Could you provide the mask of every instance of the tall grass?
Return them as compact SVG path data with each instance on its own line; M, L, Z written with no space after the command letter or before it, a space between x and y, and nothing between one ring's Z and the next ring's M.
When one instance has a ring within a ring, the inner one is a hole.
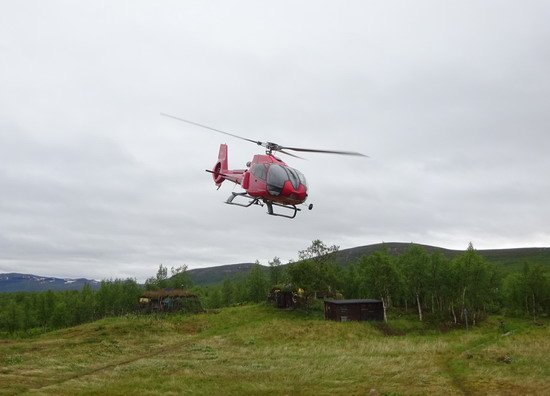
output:
M491 394L550 394L550 338L548 322L539 327L522 320L507 322L508 334L501 334L497 318L471 331L457 330L444 333L420 331L417 327L396 320L396 335L391 335L371 323L339 323L325 321L317 315L278 310L262 305L229 308L192 316L178 315L162 317L134 316L107 319L39 336L32 340L0 340L0 394L34 392L45 394L166 394L337 394Z

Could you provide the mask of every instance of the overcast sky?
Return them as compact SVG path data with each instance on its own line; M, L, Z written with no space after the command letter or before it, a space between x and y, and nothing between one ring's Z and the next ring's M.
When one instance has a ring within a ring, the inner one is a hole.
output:
M144 279L155 274L159 264L193 268L258 260L264 265L276 255L286 262L316 239L345 248L387 241L414 242L464 250L471 241L477 249L550 246L550 3L546 1L150 1L93 1L11 1L0 5L0 271L66 277ZM294 146L357 151L370 155L369 159L310 154L305 161L285 156L284 161L306 174L313 211L301 211L294 220L268 216L261 207L242 208L223 204L229 194L240 189L227 181L218 192L206 170L214 165L220 143L229 143L229 167L240 168L260 151L257 146L160 116L161 111L254 139Z

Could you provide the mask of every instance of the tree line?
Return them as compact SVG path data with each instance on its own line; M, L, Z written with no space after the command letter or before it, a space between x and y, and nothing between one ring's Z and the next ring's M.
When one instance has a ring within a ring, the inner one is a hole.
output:
M85 285L81 290L61 291L31 292L0 293L0 331L11 334L19 332L27 333L40 332L67 327L89 322L109 316L118 316L137 312L139 308L139 298L143 290L176 289L176 288L187 289L192 285L185 265L176 268L172 267L169 276L168 268L161 264L155 276L147 279L143 287L134 279L103 280L97 290L93 290L90 285Z
M272 287L277 286L282 289L301 292L306 307L319 296L327 296L337 298L369 298L382 300L385 310L397 309L416 312L421 322L427 317L439 320L451 320L455 323L474 325L491 313L531 316L535 321L538 316L550 314L550 281L542 265L525 263L522 271L505 275L478 253L470 243L467 250L451 259L436 251L430 252L420 245L411 244L401 254L392 255L384 248L372 254L364 256L344 267L337 264L333 253L338 250L338 246L328 246L316 239L308 248L297 253L299 260L283 266L277 257L268 263L267 272L257 265L246 278L238 279L225 279L222 285L201 289L205 305L212 308L263 300Z
M226 278L221 284L208 286L193 286L185 265L169 269L161 264L155 276L147 279L142 287L134 279L102 281L98 290L94 290L88 285L79 291L0 293L0 332L9 333L46 331L93 321L108 316L124 315L138 311L139 297L143 290L178 288L189 289L199 296L204 308L214 308L265 301L269 291L275 287L300 293L306 309L318 297L353 298L372 298L381 300L385 310L415 311L422 322L427 317L473 325L490 313L530 316L534 319L550 313L550 281L542 265L525 263L522 271L511 273L505 276L489 263L470 245L466 251L451 259L438 252L429 252L421 246L412 244L401 254L392 255L385 249L362 257L346 266L336 264L334 253L338 251L338 246L328 246L316 239L310 246L298 253L298 261L283 265L277 256L266 267L257 262L246 276L239 278Z
M96 320L108 316L117 316L135 312L142 288L134 279L120 280L105 280L100 283L99 289L93 291L90 285L86 285L79 291L59 291L0 293L0 332L13 333L22 332L26 333L40 332L72 326Z

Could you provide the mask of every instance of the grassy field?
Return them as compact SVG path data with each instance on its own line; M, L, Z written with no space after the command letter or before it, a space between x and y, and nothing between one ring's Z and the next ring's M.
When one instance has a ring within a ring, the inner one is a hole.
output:
M506 319L507 334L499 328L499 318L491 318L480 327L470 330L435 331L409 319L391 319L388 327L367 323L340 323L324 321L319 315L277 310L262 304L222 309L214 312L189 316L181 315L163 317L137 316L107 319L23 340L0 340L0 394L36 393L41 394L221 394L300 394L304 395L353 394L523 394L550 394L550 324L547 320L538 326L528 321Z

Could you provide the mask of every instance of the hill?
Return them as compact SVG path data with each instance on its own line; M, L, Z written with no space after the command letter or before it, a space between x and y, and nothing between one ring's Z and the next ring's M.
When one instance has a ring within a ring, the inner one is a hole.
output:
M2 273L0 276L0 292L10 292L27 291L31 292L36 291L41 291L54 290L58 291L69 290L80 290L83 286L87 284L94 288L98 288L100 284L98 281L84 278L73 279L69 278L64 278L46 277L28 274L12 273Z
M477 252L489 262L495 265L504 273L521 270L523 264L527 262L531 264L540 264L546 267L547 271L550 271L550 248L517 248L513 249L504 249L478 250ZM198 269L193 269L188 271L195 285L205 285L219 283L226 277L237 277L246 275L254 264L252 263L245 263L241 264L227 265ZM363 256L372 254L383 249L387 249L390 255L395 256L401 254L409 247L410 243L390 242L362 246L340 250L333 253L335 261L340 265L346 266ZM429 252L439 252L446 257L452 259L466 250L452 250L434 246L418 244L424 248Z
M524 263L537 264L545 265L550 271L550 248L544 247L537 247L533 248L521 248L501 249L479 250L476 251L489 262L494 264L506 272L514 270L520 270ZM341 265L346 265L365 255L369 255L384 248L388 250L389 254L395 256L401 254L406 250L410 243L389 242L369 245L342 250L334 253L336 261ZM454 250L428 245L417 244L425 249L429 252L438 252L450 259L464 252L466 250Z
M516 248L513 249L482 250L478 252L489 261L499 266L506 271L510 271L521 270L524 263L535 264L539 264L545 267L546 271L550 271L550 248Z
M345 266L365 255L370 255L385 248L391 256L396 256L402 254L410 245L410 243L393 242L374 244L351 248L340 250L334 253L335 260L339 264ZM452 250L428 245L416 244L421 246L429 252L437 251L450 258L464 251Z
M359 322L326 322L320 314L280 310L264 305L251 305L223 309L202 314L161 316L133 315L104 319L91 323L23 339L2 339L0 343L0 393L11 394L192 394L219 395L296 394L306 395L393 394L550 394L550 327L547 319L537 327L531 321L506 318L507 333L498 330L500 318L490 318L480 326L466 330L439 331L415 320L391 318L388 324Z
M255 264L253 263L242 263L238 264L233 264L187 270L194 285L208 285L222 282L226 277L235 278L247 274Z

